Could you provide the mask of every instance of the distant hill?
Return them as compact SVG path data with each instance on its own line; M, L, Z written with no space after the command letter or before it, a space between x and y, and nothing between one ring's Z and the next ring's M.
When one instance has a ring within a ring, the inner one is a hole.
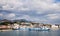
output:
M25 19L16 20L12 20L2 19L4 20L0 20L0 25L6 25L15 23L24 22L28 22L26 23L30 22L28 23L33 22Z
M25 19L22 19L18 20L13 20L13 22L32 22L30 21Z

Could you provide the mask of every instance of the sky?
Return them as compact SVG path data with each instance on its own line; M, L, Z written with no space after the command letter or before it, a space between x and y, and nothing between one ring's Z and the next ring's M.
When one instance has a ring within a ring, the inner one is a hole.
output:
M54 24L60 24L60 0L0 0L0 19L16 20L23 19L24 19L36 22L44 23L48 23L51 24L49 23Z

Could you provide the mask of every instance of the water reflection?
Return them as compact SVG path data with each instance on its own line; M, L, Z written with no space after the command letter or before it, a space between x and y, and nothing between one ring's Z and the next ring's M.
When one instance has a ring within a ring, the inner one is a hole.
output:
M4 32L0 32L0 36L60 36L60 30L51 31L53 30L49 31L19 31L13 30L15 31L10 31Z

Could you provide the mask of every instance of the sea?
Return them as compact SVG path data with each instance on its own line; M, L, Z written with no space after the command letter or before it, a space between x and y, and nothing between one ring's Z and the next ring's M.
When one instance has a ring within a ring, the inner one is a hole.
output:
M45 31L24 31L16 30L8 31L0 32L0 36L60 36L60 28L59 30L55 30Z

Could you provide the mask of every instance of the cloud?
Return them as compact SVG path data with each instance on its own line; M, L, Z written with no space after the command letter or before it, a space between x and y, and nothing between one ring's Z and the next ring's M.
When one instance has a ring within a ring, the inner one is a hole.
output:
M2 8L0 9L5 10L10 10L14 12L18 12L19 10L19 12L24 11L34 11L32 10L38 11L35 13L39 14L48 13L45 11L55 11L53 12L57 11L55 12L60 12L60 4L59 3L55 3L55 0L0 0L0 5L3 5L1 6Z
M14 20L16 15L13 13L9 13L11 14L4 14L4 16L2 16L4 20L5 19Z
M14 17L17 16L13 13L7 15L10 17Z
M39 18L27 15L23 15L19 17L16 17L16 19L24 19L32 21L37 22L40 20Z
M0 17L3 16L2 12L1 14L0 12Z
M24 7L23 1L22 3L21 0L20 1L18 0L1 0L0 3L0 4L4 5L2 6L2 10L18 10L16 11L21 10L27 10L29 8Z
M60 3L58 2L55 1L57 0L0 0L0 14L1 12L0 16L2 16L2 13L3 15L4 13L3 18L9 19L13 19L11 20L16 19L25 19L39 22L49 23L53 23L53 20L54 22L59 21L56 19L59 19L60 20L59 16L60 14ZM56 21L54 21L55 19Z
M2 9L5 10L16 10L21 11L21 10L25 11L26 9L26 11L31 10L37 10L38 11L39 10L43 12L43 11L52 10L50 9L55 10L60 10L60 6L59 8L60 4L58 3L54 3L54 0L24 0L26 1L22 0L1 0L0 3L1 4L3 4Z
M59 14L49 14L47 15L49 19L58 19L59 18Z
M31 17L28 15L23 15L17 18L18 19L29 19Z

